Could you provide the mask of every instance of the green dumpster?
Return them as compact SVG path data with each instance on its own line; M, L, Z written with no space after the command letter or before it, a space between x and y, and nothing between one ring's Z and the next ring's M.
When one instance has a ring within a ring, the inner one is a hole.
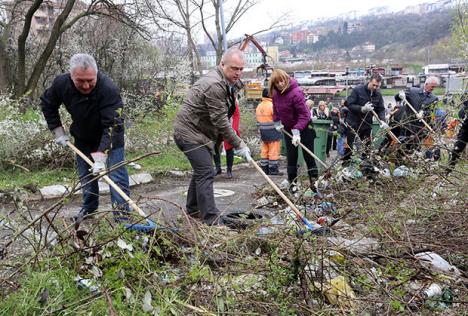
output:
M316 133L316 137L314 141L314 154L321 160L326 163L326 149L328 134L328 129L331 123L331 120L317 120L313 122L313 126ZM303 154L303 150L299 150L298 159L297 164L301 166L305 164ZM283 134L283 138L281 144L281 155L286 156L286 149L284 141L284 137L290 137ZM319 162L316 162L317 168L318 166L319 173L323 172L324 168ZM307 153L304 154L308 155Z
M316 133L316 137L314 143L314 154L321 160L326 164L326 151L328 135L328 130L332 121L330 120L315 120L313 123L314 128ZM323 165L318 162L316 162L319 172L322 173L324 169Z
M372 139L372 145L373 149L378 149L380 145L383 141L385 138L387 134L384 130L381 129L379 123L374 121L372 125L372 133L371 131Z

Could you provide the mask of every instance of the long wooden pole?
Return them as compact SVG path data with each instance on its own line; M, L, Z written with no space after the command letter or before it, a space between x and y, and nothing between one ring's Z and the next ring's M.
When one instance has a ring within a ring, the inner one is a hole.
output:
M102 178L124 199L126 203L127 203L143 217L147 218L146 214L143 211L134 201L130 199L126 193L122 191L120 187L116 186L118 185L113 181L106 175L105 174ZM77 154L87 163L91 166L93 165L93 162L84 154L76 147L70 142L67 142L67 145Z
M420 114L415 110L415 108L405 99L407 98L404 98L402 99L409 108L413 111L416 116ZM434 133L434 131L431 127L423 118L419 118L420 121L424 124L427 129L433 133Z
M256 162L253 159L249 161L252 163L252 164L257 170L273 188L288 205L295 214L298 220L302 221L307 227L310 230L316 230L321 228L322 226L318 224L313 224L306 219L300 212L297 208L292 202L281 190L266 174Z
M386 129L386 131L391 138L398 143L401 144L401 143L394 133L390 130L392 129ZM379 123L380 125L382 122L377 114L374 110L371 110L372 113Z
M299 141L299 145L310 155L315 159L322 165L327 169L328 167L324 162L304 145L300 142ZM294 137L284 129L282 129L283 132L291 138Z

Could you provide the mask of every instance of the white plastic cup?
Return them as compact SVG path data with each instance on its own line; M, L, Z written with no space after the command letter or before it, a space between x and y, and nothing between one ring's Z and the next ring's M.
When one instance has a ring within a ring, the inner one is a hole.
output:
M428 288L424 290L424 293L427 298L432 297L441 296L442 294L442 289L440 285L436 283L432 283Z

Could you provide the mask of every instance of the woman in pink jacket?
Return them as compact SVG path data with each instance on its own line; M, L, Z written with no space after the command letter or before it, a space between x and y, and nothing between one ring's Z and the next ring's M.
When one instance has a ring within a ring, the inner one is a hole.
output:
M275 69L272 73L269 84L270 94L273 100L273 118L277 130L283 129L294 136L292 138L286 135L284 137L287 154L287 169L288 179L292 188L295 186L297 178L298 145L301 143L311 151L313 152L314 146L315 133L311 121L311 115L309 110L305 103L305 97L294 78L290 78L287 73L279 69ZM307 170L310 182L311 189L315 191L314 183L318 175L317 167L313 157L303 150L303 154L308 170Z

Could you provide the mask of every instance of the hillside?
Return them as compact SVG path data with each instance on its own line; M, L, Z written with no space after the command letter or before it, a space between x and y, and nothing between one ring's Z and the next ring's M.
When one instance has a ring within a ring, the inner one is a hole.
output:
M348 19L341 17L332 18L318 22L308 21L293 27L287 28L264 35L262 39L272 45L280 38L285 41L280 45L280 50L289 50L295 55L305 53L322 59L324 55L331 60L348 60L368 58L379 60L391 59L401 62L441 62L445 63L456 58L448 43L451 31L451 25L453 9L444 7L440 9L421 14L398 12L368 15L355 19ZM309 35L307 40L298 41L293 39L292 34L306 30L317 37L312 42ZM362 48L366 45L371 45L370 49Z

